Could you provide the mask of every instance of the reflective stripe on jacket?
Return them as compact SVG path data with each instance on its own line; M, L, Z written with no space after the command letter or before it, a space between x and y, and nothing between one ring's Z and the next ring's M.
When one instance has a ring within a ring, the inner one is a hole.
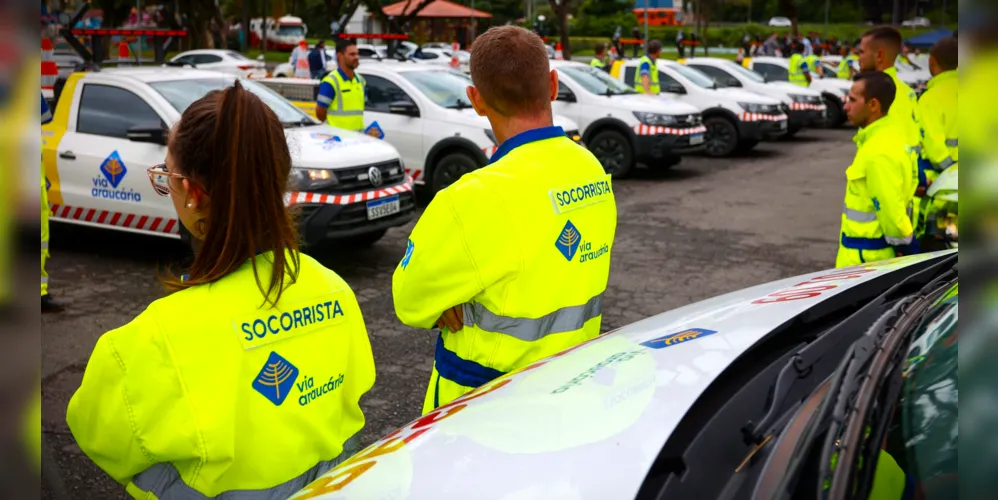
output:
M331 84L335 92L335 96L328 102L322 102L323 96L319 97L321 104L328 106L327 113L327 123L332 126L348 130L360 131L364 129L363 116L365 101L364 97L365 89L365 80L356 72L353 79L348 79L342 70L338 69L329 73L322 81Z
M637 72L635 76L635 83L634 87L638 92L643 93L645 92L642 80L642 75L640 74L641 68L646 62L649 66L649 89L652 94L660 94L659 73L656 62L654 61L646 54L639 61Z
M365 420L358 401L372 387L375 377L372 353L363 318L353 292L341 278L306 255L301 255L299 279L285 289L276 309L264 305L250 261L219 281L182 290L156 301L129 324L101 336L93 350L81 385L68 404L67 423L81 449L99 466L137 498L285 498L351 453L349 440L363 428ZM261 283L269 283L271 252L255 257Z
M794 54L789 58L788 65L788 78L790 83L807 87L809 84L801 68L802 64L806 64L804 58L799 54Z
M915 155L914 149L906 139L906 130L895 118L887 116L860 130L854 139L858 149L855 159L846 171L847 184L841 221L840 244L835 267L844 267L877 260L884 260L895 256L894 247L912 244L913 231L910 212L915 181L910 174L910 166Z
M433 328L443 312L458 305L463 311L464 328L454 332L443 329L437 343L434 367L424 406L424 413L506 373L598 335L616 225L616 207L609 177L593 154L569 140L559 126L527 131L503 142L486 167L464 175L459 181L437 194L413 229L405 255L393 275L393 296L396 314L403 323L418 328Z

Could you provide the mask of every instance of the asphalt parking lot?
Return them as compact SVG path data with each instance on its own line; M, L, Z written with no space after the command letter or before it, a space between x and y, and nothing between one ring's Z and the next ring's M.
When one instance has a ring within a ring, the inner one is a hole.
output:
M678 167L662 172L640 170L630 179L613 182L619 214L602 329L609 330L682 305L734 290L834 265L844 184L844 171L856 150L849 130L806 130L790 141L763 143L749 154L729 159L686 157ZM58 464L70 498L125 498L124 490L89 461L76 446L65 423L65 407L80 382L92 347L101 334L128 322L161 294L156 274L185 255L179 242L55 223L51 232L52 259L48 262L52 294L70 304L63 314L42 316L43 435ZM432 361L435 334L402 326L392 313L391 276L405 249L410 226L394 229L370 250L331 251L316 257L345 278L357 295L372 341L377 369L376 387L361 401L368 421L362 437L365 445L418 416Z

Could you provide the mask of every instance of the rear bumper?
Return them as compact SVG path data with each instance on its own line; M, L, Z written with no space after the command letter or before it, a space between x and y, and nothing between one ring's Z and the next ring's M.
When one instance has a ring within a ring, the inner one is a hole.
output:
M703 127L696 127L694 131L677 134L666 133L642 135L636 134L634 138L635 157L640 160L661 159L672 155L699 152L705 148L705 135L707 130ZM699 137L700 141L697 145L692 143L695 137Z
M301 241L306 246L337 239L345 239L384 230L406 224L417 216L416 198L412 189L395 194L399 197L400 209L397 213L372 220L368 220L367 203L384 197L344 204L322 203L300 203L292 206L293 212L297 217Z

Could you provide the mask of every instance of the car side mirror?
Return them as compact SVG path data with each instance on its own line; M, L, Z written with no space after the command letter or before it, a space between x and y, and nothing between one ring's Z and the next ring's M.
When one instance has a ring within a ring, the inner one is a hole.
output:
M686 89L682 85L678 84L668 84L663 89L665 92L679 94L687 94Z
M556 99L557 101L570 102L576 102L576 99L573 93L567 89L559 88L558 93Z
M142 124L131 127L127 130L126 135L129 140L133 142L139 142L166 145L166 131L162 124L156 123L154 124Z
M389 113L413 117L419 117L420 113L418 108L414 102L410 101L396 101L389 104Z

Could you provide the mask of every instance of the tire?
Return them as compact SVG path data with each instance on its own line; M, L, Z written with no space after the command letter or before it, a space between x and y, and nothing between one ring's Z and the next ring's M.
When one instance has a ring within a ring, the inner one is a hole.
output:
M827 108L827 116L824 125L828 128L837 128L842 126L846 119L842 103L835 99L830 97L825 97L825 104Z
M706 119L704 123L707 129L705 140L706 144L704 151L705 155L711 157L724 157L733 154L736 150L739 144L738 134L736 125L732 121L727 118L717 116Z
M430 185L432 193L436 193L454 183L465 174L479 168L478 163L469 154L462 152L453 152L444 156L433 165L432 178Z
M799 126L795 126L797 127L789 127L783 137L785 139L791 138L797 134L803 128Z
M742 153L748 152L753 149L758 145L760 141L755 139L747 139L739 142L737 148L737 152Z
M623 178L630 174L635 164L634 152L629 140L620 132L610 129L603 129L594 134L590 140L586 142L587 147L600 162L606 173L610 174L614 180Z
M656 171L666 171L677 165L681 163L683 157L679 155L669 155L657 162L647 164L649 168Z

